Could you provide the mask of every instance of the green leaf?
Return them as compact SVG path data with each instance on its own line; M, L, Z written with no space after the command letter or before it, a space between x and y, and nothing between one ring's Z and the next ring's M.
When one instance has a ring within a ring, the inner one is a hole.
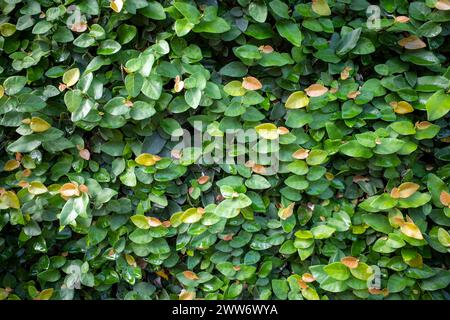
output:
M297 24L291 21L287 20L281 20L276 23L276 28L280 36L286 39L292 44L297 47L300 47L303 39L303 36Z
M80 197L71 198L66 202L61 211L59 219L60 221L60 225L63 226L73 223L77 218L79 216L86 214L87 206L89 202L89 199L86 193L82 193Z
M432 95L427 101L426 104L427 116L428 120L433 121L438 119L446 115L450 110L450 95L444 92L444 90L439 90Z
M362 216L362 220L368 225L375 230L383 233L388 234L392 232L392 228L386 216L382 214L365 214L363 215Z
M249 4L248 11L250 15L250 16L258 22L262 23L266 21L268 11L267 8L266 4L262 1L256 0L257 1L253 1Z
M342 281L347 279L350 277L350 273L348 268L343 264L340 262L336 262L328 265L323 268L323 269L328 275L334 279Z
M3 84L4 89L6 94L9 95L14 95L20 92L25 86L27 82L27 81L26 77L20 76L11 76L6 79Z
M362 28L358 28L356 29L348 32L343 35L341 39L338 43L336 50L336 54L341 56L346 54L356 47L357 44L361 34Z
M325 239L331 237L332 235L336 230L335 228L325 225L318 225L320 226L313 227L311 230L312 233L315 239Z

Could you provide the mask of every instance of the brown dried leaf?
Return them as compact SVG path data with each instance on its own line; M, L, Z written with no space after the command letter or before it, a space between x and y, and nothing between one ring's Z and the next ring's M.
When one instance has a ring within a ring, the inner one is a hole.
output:
M351 269L354 269L358 267L359 263L359 259L356 258L351 256L348 256L341 259L340 262L346 266Z
M448 0L438 0L435 4L435 8L439 10L445 11L450 10L450 1Z
M80 194L80 192L77 185L73 183L64 183L66 184L62 185L59 191L61 195L62 196L67 198L68 197L79 196Z
M257 49L263 53L270 53L274 51L273 47L269 45L262 45Z
M398 41L398 44L406 49L410 50L414 50L421 49L426 47L426 45L421 39L414 35L407 37L402 39Z
M402 23L406 23L410 21L410 18L406 16L399 16L395 17L395 22Z
M447 191L442 191L440 194L440 202L445 206L449 207L450 205L450 193L446 192Z
M202 185L208 182L210 178L208 177L210 176L202 176L198 178L197 181L200 185Z
M318 97L328 92L328 88L327 88L321 84L320 84L316 83L318 84L313 84L304 90L307 94L308 96L313 97Z
M246 89L247 90L252 90L252 91L261 89L262 88L262 84L261 83L257 78L250 76L243 78L242 87Z
M90 153L88 149L81 149L80 151L79 149L79 154L82 159L86 160L90 160Z
M309 150L302 148L300 148L292 154L292 158L300 160L305 159L309 156Z
M265 167L262 165L256 164L252 166L252 172L259 174L263 174L262 175L266 173L267 171Z
M401 198L403 198L401 199L407 198L414 194L420 187L418 184L410 182L407 182L403 183L397 188L392 189L398 189L398 194L395 195L399 196L397 198ZM391 192L391 196L394 198L395 198L392 194Z
M196 273L195 273L192 271L186 270L188 271L183 271L183 275L188 279L191 280L195 280L199 279L199 278Z
M354 91L352 92L351 92L347 94L347 98L352 99L354 99L362 93L359 91Z
M417 122L416 122L415 126L417 129L422 130L426 129L432 125L430 122L426 121L419 121Z

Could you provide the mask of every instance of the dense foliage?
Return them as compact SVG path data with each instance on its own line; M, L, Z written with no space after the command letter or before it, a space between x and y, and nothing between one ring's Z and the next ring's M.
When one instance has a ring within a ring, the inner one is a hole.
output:
M450 125L449 64L450 4L449 0L404 1L326 0L300 1L262 0L217 1L79 0L0 0L0 299L416 299L448 299L450 229ZM218 138L233 130L256 129L259 148L264 155L277 154L280 168L270 171L267 162L209 163L199 161L202 153L224 147L230 157L249 155L251 147L204 139L201 145L179 148L177 137L196 131Z

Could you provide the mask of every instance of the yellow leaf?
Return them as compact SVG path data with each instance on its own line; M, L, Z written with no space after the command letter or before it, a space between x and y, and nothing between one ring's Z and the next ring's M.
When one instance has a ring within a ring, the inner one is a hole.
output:
M183 289L180 293L179 296L179 300L194 300L196 296L196 294L195 292L187 291Z
M65 72L62 79L64 84L68 87L70 87L74 85L78 82L80 76L80 72L78 68L74 68Z
M290 109L297 109L306 107L309 103L309 99L306 94L302 91L299 91L292 93L288 98L285 104L285 108Z
M296 203L292 202L285 208L281 208L278 213L278 216L281 218L279 219L285 220L292 216L293 212L293 211L295 204Z
M310 287L309 287L301 289L301 292L304 298L308 300L320 300L320 298L315 289Z
M157 227L162 225L162 223L158 218L152 217L146 217L147 222L150 227Z
M405 263L411 267L418 268L422 268L423 266L423 258L419 253L415 252L414 251L414 256L404 257L403 258Z
M184 87L184 80L183 82L178 74L175 79L174 90L177 93L182 91Z
M313 275L309 273L306 273L302 275L302 280L306 283L310 283L315 281L316 279Z
M155 273L162 278L166 280L170 279L169 278L164 269L162 269L155 272Z
M252 90L252 91L261 89L262 88L262 84L261 83L257 78L250 76L243 78L242 87L246 89L247 90Z
M278 128L274 124L270 123L264 123L266 124L261 124L255 127L256 132L264 139L273 140L277 139L279 137Z
M6 191L0 195L0 208L3 208L3 206L6 206L6 208L20 209L20 203L19 199L16 194L12 191Z
M136 163L140 165L147 166L151 166L161 159L159 156L151 155L153 154L144 153L142 154L140 154L135 160Z
M414 108L408 102L404 101L399 101L401 102L391 102L390 104L393 108L394 112L398 114L405 114L410 113L414 111Z
M130 266L136 267L137 265L135 260L134 257L128 254L125 254L125 258L127 262Z
M6 162L3 169L5 171L12 171L20 167L20 162L14 159L11 159Z
M450 247L450 234L445 229L441 228L439 228L438 231L438 239L441 244L447 247Z
M203 208L190 208L185 211L184 212L181 218L181 219L183 222L184 223L191 224L200 221L203 216L204 211Z
M424 239L423 238L423 236L419 228L412 222L405 222L400 226L400 230L401 232L409 237L420 240Z
M359 259L356 258L351 256L346 256L348 257L344 257L339 261L350 269L354 269L358 267L359 263Z
M4 88L1 84L0 86L0 97L1 99L4 95Z
M393 188L391 192L391 197L395 199L401 198L402 199L407 198L414 194L420 187L418 184L410 182L405 182L407 183L403 183L397 188Z
M232 96L241 96L245 95L246 91L247 90L243 87L241 82L237 80L233 80L225 85L223 89L226 93Z
M321 16L327 16L331 15L331 11L326 0L312 0L312 10L317 14Z
M398 44L406 49L413 50L424 48L426 47L426 45L421 39L416 36L413 35L402 39L398 41Z
M121 12L121 11L123 7L123 0L111 0L110 2L110 6L112 10L118 13Z
M59 191L61 195L62 196L67 198L68 197L79 196L80 194L78 187L78 186L73 183L64 183L66 184L62 185Z
M54 290L53 288L49 288L41 291L36 298L33 299L35 300L48 300L52 297Z
M438 0L435 4L435 8L439 10L445 11L450 10L450 1L448 0Z
M31 120L30 124L29 124L32 131L35 132L44 132L48 130L51 126L48 122L38 117L33 117Z
M48 191L45 185L39 181L34 181L30 183L28 187L28 192L34 195L37 195L45 193Z
M317 97L321 96L327 92L328 92L328 88L327 88L321 84L316 83L311 85L307 88L305 90L306 94L311 97Z

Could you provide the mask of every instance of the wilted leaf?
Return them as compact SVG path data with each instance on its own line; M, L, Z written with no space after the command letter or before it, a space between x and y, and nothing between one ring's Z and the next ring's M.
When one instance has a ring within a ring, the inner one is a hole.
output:
M401 198L407 198L414 194L420 187L418 184L410 182L405 182L407 183L403 183L397 188L393 188L391 192L391 197L396 199Z

